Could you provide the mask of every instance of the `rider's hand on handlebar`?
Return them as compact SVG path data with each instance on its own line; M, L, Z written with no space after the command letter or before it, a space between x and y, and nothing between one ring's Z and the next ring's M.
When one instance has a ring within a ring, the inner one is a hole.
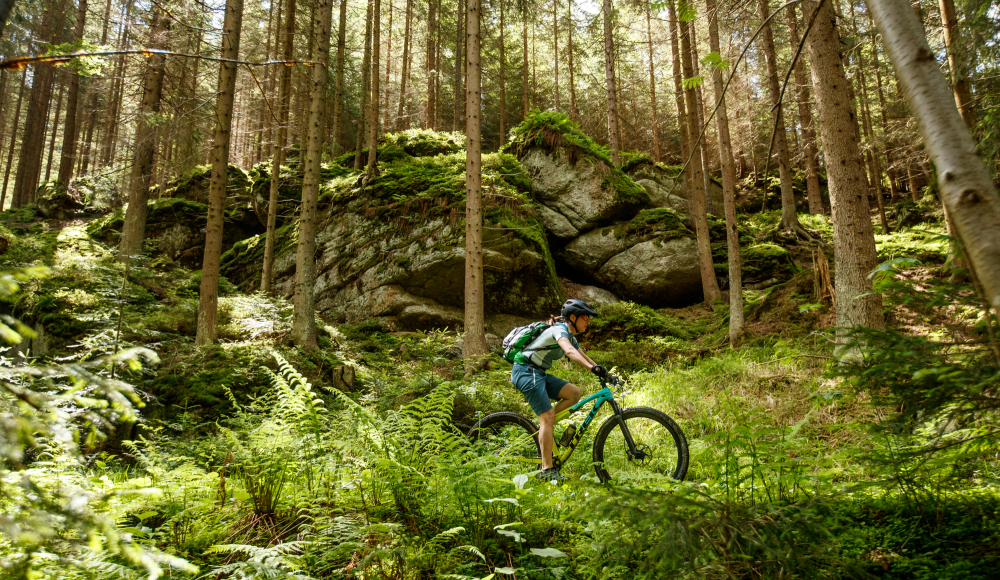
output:
M601 365L596 365L590 369L592 373L596 375L597 377L607 379L609 376L607 369Z

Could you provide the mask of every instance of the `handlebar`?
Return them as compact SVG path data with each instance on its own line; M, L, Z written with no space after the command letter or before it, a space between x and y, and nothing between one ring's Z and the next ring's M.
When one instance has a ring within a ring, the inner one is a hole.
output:
M624 384L624 380L620 377L613 375L609 374L605 377L599 377L599 380L602 386L602 388L606 388L610 386L620 386Z

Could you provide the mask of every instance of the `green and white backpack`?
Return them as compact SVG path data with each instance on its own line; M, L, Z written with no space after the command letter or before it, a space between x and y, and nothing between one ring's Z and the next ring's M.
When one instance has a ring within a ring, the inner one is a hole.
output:
M523 350L540 336L546 329L550 328L547 322L539 321L525 326L514 328L504 339L502 343L503 354L504 359L513 364L516 362L516 358ZM558 344L554 344L543 349L545 350L555 348Z

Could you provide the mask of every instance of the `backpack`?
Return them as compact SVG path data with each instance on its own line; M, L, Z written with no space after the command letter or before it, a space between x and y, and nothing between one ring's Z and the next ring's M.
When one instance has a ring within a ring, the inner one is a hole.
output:
M541 333L551 327L545 322L539 321L525 326L514 328L504 339L502 343L503 355L504 359L511 363L515 363L516 356L521 353L524 349L540 336ZM546 350L554 348L559 345L553 345L544 348Z

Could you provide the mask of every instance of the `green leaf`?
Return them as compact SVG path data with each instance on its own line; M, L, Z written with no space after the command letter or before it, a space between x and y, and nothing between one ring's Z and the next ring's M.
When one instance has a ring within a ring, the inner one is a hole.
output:
M494 569L494 574L504 574L511 575L515 574L516 570L510 567L499 567Z
M250 499L250 494L244 491L237 491L232 494L235 499L242 500Z
M703 76L700 75L682 80L682 84L685 89L693 89L699 87L703 82Z
M679 19L683 22L691 22L697 17L697 11L693 5L683 1L679 1L677 10Z
M555 548L531 548L530 550L532 554L542 557L561 558L569 556L565 553Z
M702 59L702 64L709 67L714 70L725 70L729 65L729 60L723 59L719 53L713 50Z
M159 513L156 511L148 511L135 516L141 521L143 521L149 518L157 515Z

